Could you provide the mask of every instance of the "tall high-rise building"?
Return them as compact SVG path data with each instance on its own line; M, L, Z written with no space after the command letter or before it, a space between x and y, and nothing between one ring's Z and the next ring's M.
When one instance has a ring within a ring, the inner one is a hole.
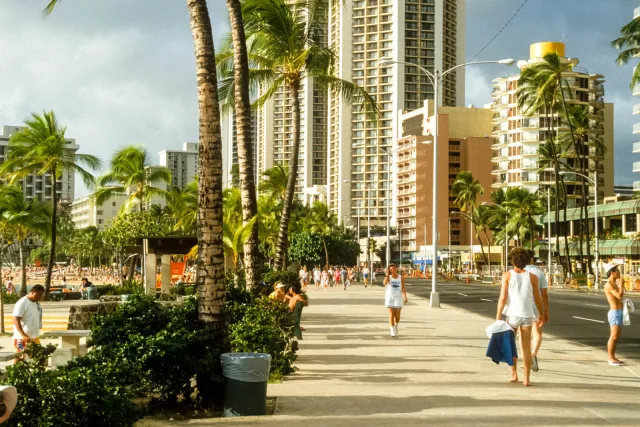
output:
M494 188L520 187L533 191L554 185L555 181L553 168L541 169L540 165L541 159L538 149L548 138L556 138L560 135L569 131L568 125L558 112L549 113L542 110L529 113L518 107L518 97L516 93L520 75L494 79L494 84L492 108L494 112L494 127L493 136L496 140L492 148L495 152L493 160L495 177ZM585 152L589 163L585 166L590 174L597 169L600 198L604 194L612 194L614 173L613 160L613 104L604 104L604 77L599 74L590 74L586 69L577 66L578 59L565 57L565 47L564 43L544 42L530 45L530 59L518 62L518 67L523 70L544 60L544 56L549 53L557 53L564 64L572 64L573 68L563 74L563 83L566 84L565 96L569 104L588 107L590 131L586 139ZM568 207L575 207L583 198L581 185L581 178L573 174L568 174L563 177L567 188ZM579 158L571 146L563 152L563 160L572 171L579 172ZM606 151L597 148L596 139L601 139ZM593 186L588 185L589 192L593 194Z
M222 113L221 123L222 131L222 136L223 172L223 188L232 187L233 175L238 172L233 170L238 168L238 151L236 127L235 115L233 111L229 110ZM258 170L257 141L258 139L256 130L257 128L257 114L253 111L251 117L252 139L253 161L253 170L255 183L259 182Z
M172 179L170 186L176 186L182 189L190 182L194 180L198 172L198 155L199 143L184 142L183 145L183 150L163 150L159 152L159 165L166 167L171 171Z
M378 102L380 109L380 118L377 122L364 114L360 105L353 105L336 93L331 93L328 102L328 124L327 171L329 208L340 218L360 216L363 220L368 206L373 224L384 225L388 215L393 217L393 208L387 205L387 192L391 190L392 177L388 168L386 151L393 150L395 142L400 136L399 113L420 108L424 100L433 99L433 87L426 75L417 68L405 65L379 66L379 57L390 57L394 60L416 64L433 73L435 69L443 71L465 61L465 0L331 0L328 21L328 42L337 53L336 76L364 87ZM440 104L447 106L464 106L464 71L461 69L450 74L443 82ZM373 208L367 201L378 200Z
M43 201L52 199L52 177L49 173L42 175L34 173L27 176L19 182L27 199L35 199ZM74 200L75 184L75 172L71 170L64 170L60 178L56 183L58 200L63 204L69 204ZM9 141L12 135L18 132L23 128L19 126L2 126L0 136L0 164L3 164L7 158L9 148ZM80 148L73 138L66 138L66 149L74 153Z
M640 123L635 123L633 126L633 135L640 135ZM632 151L635 153L640 153L640 142L634 142ZM640 161L633 162L633 172L640 172ZM633 106L633 115L637 115L640 114L640 103ZM640 85L638 85L633 88L633 96L640 96ZM636 19L640 17L640 7L636 7L634 10L633 18ZM634 181L633 186L633 191L640 191L640 181ZM639 53L635 55L634 54L634 58L640 58L640 53ZM640 65L640 64L636 64L636 67Z
M303 80L297 94L300 105L300 148L298 158L298 171L295 190L296 197L306 203L316 200L326 200L327 112L327 91L317 85L312 77L307 76ZM293 121L292 100L295 95L284 85L277 90L263 106L256 111L257 161L258 175L276 165L288 165L293 154ZM297 7L296 12L301 19L306 19L306 9ZM324 33L318 35L321 43L325 43ZM295 9L298 3L294 0L288 0ZM269 88L261 87L258 94L262 94ZM322 20L327 17L315 18Z

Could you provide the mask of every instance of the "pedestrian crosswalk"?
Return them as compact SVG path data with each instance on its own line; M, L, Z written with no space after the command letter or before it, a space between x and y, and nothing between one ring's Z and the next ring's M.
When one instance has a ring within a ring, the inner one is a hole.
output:
M40 332L46 332L56 330L68 330L68 324L69 314L45 314L43 317L43 326ZM6 332L13 332L13 317L9 314L10 315L5 314L4 318L5 324L5 328Z

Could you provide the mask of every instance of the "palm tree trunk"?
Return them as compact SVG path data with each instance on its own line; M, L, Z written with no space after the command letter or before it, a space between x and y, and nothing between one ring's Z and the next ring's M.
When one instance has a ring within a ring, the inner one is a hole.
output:
M19 253L21 272L21 282L20 295L24 297L27 293L27 278L26 261L26 257L24 251L24 245L25 247L24 240L19 243Z
M564 225L563 229L563 233L565 244L565 255L567 266L567 274L573 274L570 258L568 243L568 230L569 226L567 222L567 214L566 191L566 186L564 182L564 179L561 175L560 181L562 186L564 199L563 208L563 221Z
M325 255L325 267L327 270L328 272L329 266L329 258L328 251L326 243L326 238L327 237L323 236L323 243Z
M488 261L489 269L489 275L491 275L491 241L488 235L486 228L485 228L483 232L487 241L488 247L488 257L489 263ZM450 258L449 261L450 263Z
M51 283L53 267L54 266L56 249L57 227L57 191L56 187L57 183L57 167L54 167L51 172L52 174L52 221L51 238L49 258L45 280L45 296L49 295Z
M186 0L189 13L195 52L199 115L198 198L197 232L198 242L198 264L196 276L196 284L198 291L198 304L199 320L208 323L210 327L216 330L224 349L228 346L227 332L224 326L225 322L224 307L225 299L224 276L224 259L222 237L222 152L220 118L214 44L209 13L206 0Z
M245 226L257 215L257 206L255 180L253 166L254 162L252 144L251 112L250 107L248 59L244 26L241 9L241 4L239 0L226 0L231 23L231 31L233 40L234 58L235 114L239 171L243 222ZM246 284L248 290L258 286L258 252L257 248L258 242L258 226L254 224L250 235L244 243L244 261Z
M290 161L290 173L287 184L286 195L282 210L276 248L275 269L283 271L286 266L286 254L288 243L288 233L291 210L293 201L298 170L298 160L300 145L300 105L298 95L300 84L299 78L289 81L288 87L291 93L292 99L293 121L293 150Z

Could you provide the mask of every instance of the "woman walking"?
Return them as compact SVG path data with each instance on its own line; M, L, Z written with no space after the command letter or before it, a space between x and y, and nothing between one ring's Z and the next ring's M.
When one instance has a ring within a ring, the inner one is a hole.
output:
M324 289L326 292L329 286L329 274L326 268L327 267L325 267L322 272L321 277L321 282L322 286Z
M530 373L532 364L531 340L533 323L538 322L539 327L545 323L542 316L538 317L536 313L543 313L541 296L536 275L524 270L530 259L528 248L516 247L509 253L514 269L506 272L502 278L502 287L497 309L496 320L505 320L516 332L519 330L520 347L524 362L524 377L523 385L530 386ZM511 367L512 373L511 382L518 382L517 367L517 358L514 357L514 363ZM502 319L504 314L507 319Z
M398 325L403 304L408 301L406 293L404 278L398 274L397 268L395 264L390 264L388 268L388 273L385 277L384 281L385 289L385 306L387 307L389 315L390 336L394 337L398 335Z

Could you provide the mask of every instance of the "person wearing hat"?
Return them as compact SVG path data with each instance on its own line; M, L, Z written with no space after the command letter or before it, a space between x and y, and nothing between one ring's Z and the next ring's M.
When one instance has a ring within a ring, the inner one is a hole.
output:
M620 280L620 273L617 264L611 264L605 264L605 268L608 279L604 289L610 308L608 315L608 319L610 326L610 336L607 347L608 353L608 362L610 366L622 366L625 364L615 356L617 344L621 334L621 330L623 323L623 308L622 301L624 294L624 287Z
M285 286L284 284L280 282L276 282L274 291L267 298L279 301L285 301L285 291L284 293Z
M408 302L404 278L398 274L397 268L395 264L390 264L383 283L385 286L385 305L388 310L389 316L390 336L394 337L398 335L398 324L400 320L401 310L403 306L403 303Z

